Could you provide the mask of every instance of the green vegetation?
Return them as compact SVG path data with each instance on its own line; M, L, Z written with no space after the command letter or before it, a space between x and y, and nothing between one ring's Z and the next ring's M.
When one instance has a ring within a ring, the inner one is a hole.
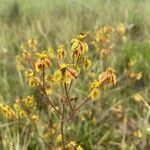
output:
M121 22L126 26L126 41L121 43L109 59L107 65L115 68L118 79L117 87L110 89L106 89L103 95L103 98L105 102L105 110L99 110L99 102L84 106L79 113L69 125L66 129L66 144L72 141L74 141L82 146L84 150L120 150L137 150L135 149L148 150L150 147L150 127L149 123L150 119L150 87L149 83L150 79L150 0L42 0L0 0L0 88L0 102L7 103L13 103L16 98L22 98L31 92L35 94L38 99L40 110L40 114L46 121L47 117L44 108L40 100L40 94L35 90L29 90L26 84L26 81L20 72L16 70L15 56L21 53L20 46L32 37L38 40L41 50L51 46L56 50L58 45L64 44L65 46L69 48L71 39L79 33L82 32L90 32L94 33L95 28L103 26L116 26ZM8 149L9 143L12 143L15 150L47 150L48 148L36 133L31 134L30 130L25 128L20 128L18 124L14 125L14 122L10 122L0 116L0 149ZM131 59L136 59L136 64L132 66L131 71L138 72L142 72L142 78L134 81L125 75L125 69L129 69L128 64ZM79 83L79 89L75 89L75 91L83 94L87 88L87 83ZM37 124L38 133L43 133L42 122ZM58 120L57 116L52 116L53 122L57 122ZM94 60L95 56L93 53L93 48L91 47L90 52ZM134 94L140 94L142 98L136 98ZM138 137L135 132L139 131L142 135ZM96 72L98 63L92 69Z

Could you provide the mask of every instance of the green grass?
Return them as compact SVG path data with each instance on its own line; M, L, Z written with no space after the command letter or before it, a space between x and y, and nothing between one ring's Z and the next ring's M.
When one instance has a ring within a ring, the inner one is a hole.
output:
M137 92L140 92L149 104L149 94L150 88L149 84L150 76L150 23L150 0L77 0L42 0L0 0L0 78L0 101L13 103L11 102L17 97L23 97L30 92L24 83L24 79L15 67L15 57L20 51L20 45L30 38L33 37L40 41L41 50L49 46L56 48L57 45L64 43L69 49L71 38L80 32L89 31L93 32L95 27L106 25L110 25L114 26L121 22L125 23L127 30L127 40L114 55L111 62L111 65L117 67L118 76L123 76L123 69L127 66L127 61L131 58L137 58L137 63L134 70L143 72L143 79L137 83L127 85L123 80L119 79L118 87L107 92L104 95L107 107L100 115L99 111L95 112L94 109L98 109L98 104L94 104L90 107L87 106L79 113L84 114L84 110L93 111L93 115L97 118L98 123L95 127L92 123L90 119L83 122L80 121L80 115L75 118L75 123L70 123L72 130L71 134L67 131L67 135L68 139L77 141L87 150L112 149L117 150L122 142L122 130L123 123L114 118L112 107L118 103L122 103L124 110L122 115L127 117L131 123L129 131L139 128L143 131L144 135L143 143L147 141L146 148L150 147L150 142L148 139L150 135L146 129L149 127L147 118L148 116L147 108L142 112L138 111L137 104L133 102L132 95ZM23 139L17 129L11 130L7 124L5 132L4 129L3 124L7 121L3 120L0 123L0 136L6 134L8 139L12 141L15 145L16 150L25 149L46 149L42 141L30 135L30 141L26 141L29 131L25 131L24 141L19 141ZM127 149L133 150L138 148L132 148L132 144L133 136L127 133L125 144ZM87 85L86 83L79 83L79 89L74 90L82 92L80 89L85 89ZM3 149L7 149L8 140L4 146L3 144ZM38 130L42 132L39 125Z

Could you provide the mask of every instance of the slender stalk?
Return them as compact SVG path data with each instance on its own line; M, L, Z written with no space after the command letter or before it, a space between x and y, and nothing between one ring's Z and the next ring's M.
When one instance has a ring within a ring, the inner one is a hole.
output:
M74 112L74 110L72 106L70 101L68 92L67 87L66 83L65 85L64 83L65 91L67 99L68 102L72 111Z
M53 109L54 107L54 109L58 114L62 114L61 113L54 105L50 100L47 95L45 91L43 91L46 99L48 103L49 104L50 104Z
M76 108L78 109L75 109L67 119L62 120L63 122L67 122L71 120L76 112L87 102L90 98L87 98L81 105Z
M50 125L51 124L49 111L48 106L48 104L46 104L46 109L45 110L47 114L48 118L48 124ZM43 66L43 75L42 73L43 77L42 75L43 84L43 88L45 91L45 68Z
M101 90L100 102L100 106L101 110L100 108L101 111L105 106L104 95L104 91L103 86Z
M43 66L43 77L42 75L43 79L43 86L45 89L45 68Z
M71 84L70 82L68 89L68 93L69 93L73 82L73 80L71 80Z
M65 150L65 146L64 137L64 120L63 122L64 116L64 103L62 101L63 108L62 109L61 122L61 129L62 143L62 149Z
M150 106L143 98L142 100L149 110L150 110Z
M76 110L74 111L77 111L89 100L91 99L88 97Z
M40 84L39 86L40 86L42 93L42 94L45 98L46 102L53 108L54 108L55 111L59 114L61 114L61 111L58 110L51 101L48 96L46 92L44 87L42 87L44 86Z
M101 110L100 108L100 114L102 110L105 106L104 93L104 88L102 86L101 93L100 106ZM102 62L103 70L103 71L106 70L107 67L107 63L105 62L107 62L105 58Z

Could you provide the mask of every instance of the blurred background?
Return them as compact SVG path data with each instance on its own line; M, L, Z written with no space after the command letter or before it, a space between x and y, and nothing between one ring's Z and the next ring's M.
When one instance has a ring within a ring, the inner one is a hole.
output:
M137 145L134 143L138 142L132 136L131 132L129 131L125 142L127 146L126 149L143 149L150 149L150 130L149 121L150 109L144 106L144 104L138 104L131 98L135 93L139 93L146 102L150 103L149 97L150 62L150 0L10 0L0 0L0 88L0 100L4 102L12 102L15 98L29 93L29 91L24 83L20 74L16 69L15 57L20 51L20 45L31 38L36 38L39 42L41 49L51 46L55 48L59 45L63 43L68 47L70 46L70 40L78 33L87 31L94 32L95 28L102 26L117 26L120 22L124 23L126 30L126 42L123 43L119 50L119 54L114 56L113 66L117 69L118 76L120 77L119 87L115 90L109 92L105 95L108 100L111 100L110 96L114 97L112 102L109 103L105 115L107 115L100 119L108 119L103 125L92 126L89 120L81 122L76 125L77 131L73 138L77 141L87 150L120 149L120 140L122 128L122 122L114 127L115 121L111 112L110 119L107 118L109 109L116 103L121 102L122 107L125 108L123 112L116 112L125 115L127 111L125 110L130 110L127 116L131 117L129 128L134 128L133 131L138 129L143 133L143 138L139 140ZM136 64L132 69L137 72L142 72L142 78L138 81L135 82L122 80L124 70L131 59L136 59ZM3 119L0 123L1 140L3 137L4 133L3 128L7 127L6 134L12 142L17 141L18 149L22 149L21 144L19 144L19 138L17 134L16 135L10 134L9 125L5 124L6 123ZM25 146L24 149L47 149L39 145L38 140L33 140L33 142L26 144L31 146ZM75 130L74 128L75 124L71 125L74 134ZM3 140L1 141L1 145L4 145ZM84 110L80 112L84 115ZM121 85L123 85L123 90L121 86ZM138 109L142 111L141 113Z

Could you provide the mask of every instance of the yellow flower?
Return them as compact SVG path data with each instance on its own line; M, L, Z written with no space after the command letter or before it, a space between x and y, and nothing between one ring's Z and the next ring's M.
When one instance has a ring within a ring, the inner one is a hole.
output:
M59 69L55 71L53 77L54 82L59 83L62 79L62 73L60 69Z
M129 76L131 79L135 78L136 74L135 72L131 72L130 71Z
M92 65L92 61L87 58L85 58L83 62L83 68L84 70L88 70L91 66Z
M78 72L74 69L69 69L68 68L67 73L70 79L76 79L78 75Z
M54 49L50 47L49 47L47 51L47 55L51 58L54 58L55 57L54 53Z
M78 47L79 53L82 54L86 53L88 50L88 46L86 42L81 42Z
M107 58L107 56L109 56L111 54L112 48L104 48L100 50L100 56L103 58Z
M142 72L138 72L138 74L137 72L135 76L136 80L140 80L142 77Z
M131 79L133 79L140 80L142 77L142 72L138 72L138 73L131 71L133 72L129 72L128 74Z
M67 84L70 84L71 80L71 79L75 79L73 75L70 75L72 74L68 71L67 70L64 74L63 72L63 76L62 81Z
M98 98L100 94L98 88L94 88L94 90L93 88L89 96L92 100L94 100Z
M123 23L120 23L117 28L117 30L122 36L125 32L125 27Z
M35 123L37 123L39 121L39 117L36 115L31 115L31 120Z
M136 93L133 97L135 101L139 102L145 99L138 93Z
M42 71L43 71L44 67L44 64L43 60L37 60L35 63L35 69L37 72Z
M72 45L72 49L73 51L77 49L80 42L78 39L72 39L71 43Z
M128 66L134 66L137 61L134 59L130 59L128 63Z
M90 88L92 89L101 87L100 86L100 82L96 80L94 80L94 81L90 83Z
M53 81L53 78L50 74L46 74L45 79L45 80L49 82Z
M76 143L74 141L70 141L67 145L68 150L74 150Z
M63 82L67 84L69 84L71 81L72 80L76 79L78 74L79 73L75 69L71 68L70 68L68 64L63 63L62 65L61 63L59 69L54 72L53 78L54 82L59 83L59 82Z
M32 77L34 74L33 70L30 69L25 72L25 73L28 77Z
M31 59L31 53L29 51L25 50L24 50L22 54L23 59L27 61Z
M83 150L83 148L79 145L78 145L76 150Z
M8 149L10 150L14 150L14 144L11 142L9 142L8 145Z
M36 103L36 102L33 95L29 96L28 96L23 100L26 107L29 108L35 109L37 104Z
M73 54L71 54L73 59L77 59L80 55L80 54L78 50L75 50L71 53Z
M81 34L78 36L76 37L78 38L72 39L71 43L72 45L72 49L73 51L77 50L79 54L83 54L88 51L88 46L86 42L84 41L85 37L85 35L81 35Z
M16 56L16 67L18 71L23 71L24 69L24 67L21 63L21 58L18 54L18 56Z
M44 51L41 53L36 53L36 55L38 58L39 59L43 60L44 59L48 59L48 54Z
M38 43L36 39L31 38L31 39L28 40L28 45L33 48L37 48L36 47Z
M85 39L87 35L87 33L79 33L81 34L77 35L77 38L81 40L81 41Z
M57 52L58 54L58 58L60 59L64 59L66 56L66 52L64 48L64 45L60 45L58 48Z
M24 66L20 64L16 64L18 65L16 67L18 71L23 71L24 70Z
M65 63L61 63L63 64L60 64L60 69L62 70L66 70L68 66L69 65Z
M98 29L96 29L96 36L95 41L92 42L97 50L99 47L97 44L101 44L106 45L110 43L110 39L111 35L110 37L111 32L113 32L113 29L110 27L102 27Z
M20 108L21 110L20 106L19 101L20 100L16 99L14 105L13 103L13 107L17 113L18 111L19 113Z
M24 119L23 118L27 117L27 115L25 111L21 109L20 109L18 113L20 119Z
M141 139L143 136L142 132L138 129L139 130L137 130L133 133L135 137Z
M56 143L61 143L62 141L62 136L63 135L59 134L56 139Z
M101 85L105 82L112 83L114 85L116 85L117 82L116 79L115 71L111 68L108 68L107 70L99 75L99 81Z
M77 76L80 72L80 69L77 65L73 65L72 68L77 72Z
M40 79L38 77L32 76L30 78L29 76L29 81L28 82L29 86L34 87L34 86L38 86L40 83Z
M9 119L13 119L15 116L15 114L12 108L11 108L7 105L6 105L2 107L2 110L1 110L5 117Z
M35 63L35 69L37 72L42 71L44 70L42 69L47 69L51 67L51 63L50 60L49 60L45 58L46 59L38 59Z
M19 64L20 64L21 60L21 56L17 55L16 58L16 63Z

